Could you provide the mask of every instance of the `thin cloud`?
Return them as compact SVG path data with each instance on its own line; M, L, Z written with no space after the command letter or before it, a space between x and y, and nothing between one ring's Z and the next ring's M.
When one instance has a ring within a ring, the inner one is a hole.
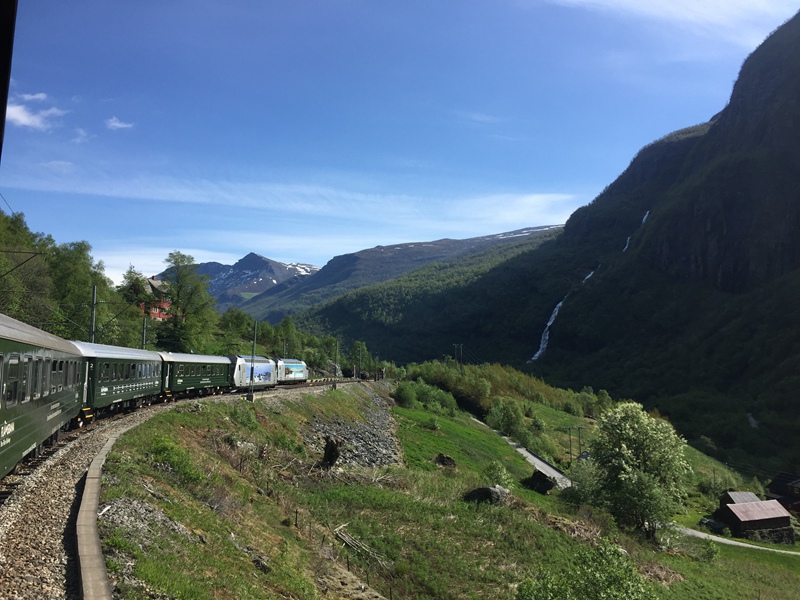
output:
M486 113L466 111L461 111L456 114L462 119L473 123L484 124L495 124L504 121L499 117Z
M47 168L49 170L60 173L69 173L74 172L75 168L74 164L68 161L50 161L45 163L41 163L43 167Z
M105 120L105 124L108 129L112 130L129 129L134 127L133 123L123 122L115 116Z
M87 142L94 136L90 136L86 130L82 128L76 128L76 133L75 137L71 141L77 144L82 144Z
M711 37L719 37L746 47L751 48L761 42L774 27L777 19L793 15L797 10L796 0L693 0L674 0L667 2L660 0L546 0L552 4L626 14L644 18L670 22L694 28Z
M10 102L7 106L6 115L6 120L15 125L22 127L26 127L41 131L46 131L51 129L55 126L54 119L61 116L65 115L66 111L53 107L45 110L35 112L20 104L15 104Z

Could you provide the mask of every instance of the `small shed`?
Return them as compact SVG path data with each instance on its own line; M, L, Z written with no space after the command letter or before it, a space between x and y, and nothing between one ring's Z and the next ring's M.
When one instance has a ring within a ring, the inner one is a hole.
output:
M730 527L732 534L738 537L743 537L747 532L765 530L772 530L790 527L790 514L776 499L760 502L734 503L725 505L720 511L720 519Z
M754 492L743 492L730 490L722 494L719 500L719 508L722 509L729 504L740 504L758 502L762 501Z

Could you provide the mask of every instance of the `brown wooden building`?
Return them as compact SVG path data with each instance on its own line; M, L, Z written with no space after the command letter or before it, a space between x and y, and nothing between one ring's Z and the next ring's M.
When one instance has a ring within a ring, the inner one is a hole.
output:
M764 530L772 530L790 527L790 514L780 503L775 500L739 503L730 503L723 506L719 511L719 518L729 526L732 534L738 537L745 537L748 532Z

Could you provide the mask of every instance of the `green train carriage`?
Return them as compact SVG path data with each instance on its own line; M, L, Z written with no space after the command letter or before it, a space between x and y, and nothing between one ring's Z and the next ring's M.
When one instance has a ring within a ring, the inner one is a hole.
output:
M187 396L196 396L211 395L223 392L231 387L231 361L226 357L165 352L158 352L163 362L162 377L162 390L166 400L175 399Z
M162 393L161 380L162 361L158 352L83 342L72 342L87 361L87 404L98 413L131 409L157 401Z
M45 443L53 443L73 421L82 423L85 405L84 386L86 361L72 343L23 323L0 313L0 478L12 471L18 462L27 456L37 454Z

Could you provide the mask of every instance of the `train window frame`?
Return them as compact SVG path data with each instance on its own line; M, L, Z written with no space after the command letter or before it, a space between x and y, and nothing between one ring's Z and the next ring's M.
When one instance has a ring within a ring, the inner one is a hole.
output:
M52 359L48 357L44 359L42 375L42 396L44 397L50 395L50 385L51 369Z
M176 371L176 376L179 377L183 377L184 375L184 365L183 363L179 363L175 366L177 366Z
M37 400L42 397L42 371L43 361L41 357L37 357L33 359L32 376L32 399Z
M58 380L57 371L58 373L58 360L54 359L51 361L50 372L50 394L54 394L57 392Z
M21 371L21 380L22 384L20 387L19 394L20 404L24 404L30 402L32 397L32 377L33 357L29 355L26 355L21 362L23 365Z
M8 356L7 379L7 383L4 396L6 407L15 406L17 405L17 398L19 383L20 355L16 354L12 354Z

